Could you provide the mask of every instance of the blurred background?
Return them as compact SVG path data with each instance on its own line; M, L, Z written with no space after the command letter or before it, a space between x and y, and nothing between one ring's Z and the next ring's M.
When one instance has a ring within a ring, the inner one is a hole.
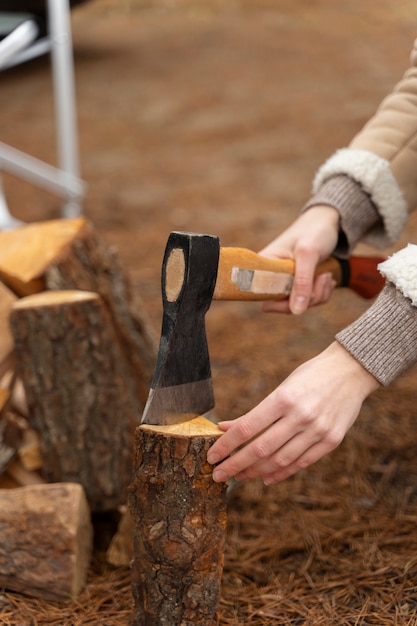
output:
M88 184L82 211L109 243L117 247L126 270L140 293L158 336L161 315L160 266L166 241L171 229L218 234L222 244L260 249L292 221L308 198L316 169L338 148L343 147L362 126L405 71L417 29L417 6L414 1L312 0L86 0L73 8L71 15L81 178ZM311 311L301 318L262 315L257 304L214 303L207 319L218 413L221 418L235 417L251 408L299 364L330 343L335 332L358 316L370 304L341 289L327 306ZM364 486L359 456L375 467L380 463L368 457L397 439L396 449L409 444L415 404L415 372L410 372L388 391L383 391L364 409L361 423L338 452L309 472L310 487L335 480L334 492L349 499L351 484ZM56 163L56 133L49 57L43 56L0 73L0 140L49 163ZM6 201L13 216L27 223L60 217L60 203L56 196L5 171L2 175ZM295 481L271 494L275 502L297 494L302 509L306 483ZM412 507L417 486L408 482L414 474L408 464L400 475L408 477L400 490ZM395 248L417 239L417 220L411 216L407 230ZM398 494L398 485L392 476L383 488ZM349 485L341 479L348 469L357 477ZM380 613L376 621L345 623L413 623L383 621ZM252 508L259 495L247 492ZM387 500L386 516L392 513L392 500ZM357 252L371 254L371 250L361 246ZM223 623L265 623L253 621L232 621ZM324 621L290 623L335 624ZM377 419L384 425L378 432Z

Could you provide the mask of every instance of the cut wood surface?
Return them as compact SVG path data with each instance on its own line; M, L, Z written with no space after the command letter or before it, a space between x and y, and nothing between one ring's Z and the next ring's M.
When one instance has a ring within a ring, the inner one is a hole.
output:
M91 508L95 511L112 509L125 502L132 469L134 432L140 417L140 407L129 373L129 368L116 331L103 299L96 293L69 290L56 292L47 291L20 299L14 305L10 320L15 343L19 375L25 388L31 426L40 434L40 451L43 463L43 472L48 482L78 482L83 485Z
M146 314L139 294L133 288L123 271L116 251L105 244L93 227L84 217L70 220L55 220L25 225L11 231L0 232L0 279L21 297L47 290L81 290L99 293L108 307L122 344L139 400L143 407L146 401L156 358L157 343L152 326Z
M217 426L201 417L175 426L140 426L136 432L136 456L133 480L130 489L129 505L134 525L134 551L132 563L132 588L134 601L133 626L174 626L200 624L207 626L217 626L226 526L226 486L212 481L212 468L207 461L207 451L221 433Z
M91 556L92 542L92 530L89 510L83 490L79 484L61 484L37 485L7 490L0 490L0 586L48 600L65 600L76 597L86 582L86 576Z
M4 283L21 296L32 294L46 289L45 274L50 266L60 257L66 255L73 242L80 235L85 223L84 218L69 220L55 220L29 224L12 230L0 232L0 276Z

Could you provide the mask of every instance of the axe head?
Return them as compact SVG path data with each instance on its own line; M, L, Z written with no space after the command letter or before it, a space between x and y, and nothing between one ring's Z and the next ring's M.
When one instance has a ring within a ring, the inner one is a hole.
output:
M211 303L216 283L220 249L220 243L217 237L208 235L176 232L172 232L167 241L162 268L162 287L163 313L161 337L155 371L149 395L142 417L141 423L161 425L180 423L203 414L214 407L214 397L211 376L211 372L205 327L205 315Z

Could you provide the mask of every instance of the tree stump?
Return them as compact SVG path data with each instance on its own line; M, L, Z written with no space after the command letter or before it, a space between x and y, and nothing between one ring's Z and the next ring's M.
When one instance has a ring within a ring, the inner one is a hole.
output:
M217 626L226 526L226 486L212 481L212 469L206 458L208 449L222 432L211 422L201 417L175 426L140 426L136 432L136 455L134 476L130 489L129 504L134 524L134 554L132 564L132 588L134 600L133 626L190 626L194 625Z
M13 307L10 320L15 343L18 371L26 389L30 425L40 433L40 452L42 457L44 474L48 482L77 482L82 484L93 512L113 509L126 502L127 490L131 477L134 448L134 432L140 417L140 407L129 374L129 368L116 331L102 298L94 292L69 291L47 291L20 299Z
M87 572L91 557L92 543L92 530L89 508L81 485L68 484L36 485L7 490L0 490L0 587L9 589L48 600L61 601L76 597L85 584Z

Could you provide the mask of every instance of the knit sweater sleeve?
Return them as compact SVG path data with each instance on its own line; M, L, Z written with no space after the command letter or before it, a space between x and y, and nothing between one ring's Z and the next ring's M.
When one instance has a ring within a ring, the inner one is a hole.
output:
M370 308L352 324L337 334L336 339L383 385L387 385L417 361L417 246L409 245L379 265L379 269L387 280L386 286Z
M361 185L347 175L340 174L326 180L305 205L302 212L317 205L326 205L331 206L337 210L340 216L340 235L335 254L342 257L350 254L358 242L369 231L382 222L376 207L372 201L370 195L363 189Z
M336 335L336 340L368 371L385 387L417 361L417 309L411 303L393 284L388 282L381 293L370 308L354 322Z

